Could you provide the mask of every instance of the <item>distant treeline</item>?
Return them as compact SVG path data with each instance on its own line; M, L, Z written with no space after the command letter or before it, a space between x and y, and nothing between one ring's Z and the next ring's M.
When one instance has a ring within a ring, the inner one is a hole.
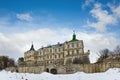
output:
M119 46L115 46L117 47L112 51L108 49L104 49L99 51L98 55L99 57L97 61L97 63L102 61L102 60L107 58L110 57L120 57L120 45L117 45ZM112 46L112 45L111 44L111 46Z
M15 60L11 58L10 58L7 56L0 56L0 70L5 69L6 67L10 67L17 66L15 64Z

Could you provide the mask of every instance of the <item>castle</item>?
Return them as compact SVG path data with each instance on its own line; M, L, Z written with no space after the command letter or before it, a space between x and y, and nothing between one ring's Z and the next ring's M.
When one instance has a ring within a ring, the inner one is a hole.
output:
M67 41L61 44L62 43L57 43L56 45L52 45L45 47L43 47L37 50L34 49L34 47L33 43L30 49L31 50L26 51L24 54L24 60L25 66L42 66L46 67L47 66L49 67L51 65L55 67L58 67L63 65L63 66L71 64L88 64L90 63L89 59L89 55L90 51L88 49L88 52L84 53L84 47L83 40L79 40L76 38L76 34L74 32L72 38L70 41ZM47 70L48 72L48 69Z

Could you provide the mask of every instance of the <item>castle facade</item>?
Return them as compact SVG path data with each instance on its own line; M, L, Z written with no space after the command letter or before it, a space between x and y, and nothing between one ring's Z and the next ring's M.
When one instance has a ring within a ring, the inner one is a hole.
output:
M90 51L88 50L89 51L85 53L84 51L84 47L83 40L79 40L76 38L76 34L74 33L73 32L72 39L69 41L67 41L61 44L62 43L57 43L56 45L52 45L40 48L41 49L35 50L34 47L33 43L30 49L31 50L26 51L24 54L24 65L27 66L46 66L44 67L52 65L53 66L58 67L64 65L62 66L73 64L88 64L90 63L89 59L89 55Z
M30 66L39 65L43 66L44 65L60 65L75 64L79 63L81 64L86 63L86 64L90 63L89 58L89 49L88 51L85 55L84 51L84 47L83 40L80 40L76 39L76 36L74 32L72 39L72 40L64 42L63 44L59 43L55 45L51 45L46 47L43 47L37 50L35 50L33 44L32 45L30 49L29 51L28 49L28 51L24 53L24 61L26 64L26 65Z

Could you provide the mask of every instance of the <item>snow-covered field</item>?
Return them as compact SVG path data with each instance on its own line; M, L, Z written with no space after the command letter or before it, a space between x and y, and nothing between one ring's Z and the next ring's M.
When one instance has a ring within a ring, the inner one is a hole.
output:
M55 75L45 72L44 72L40 74L36 74L22 73L17 73L13 72L13 73L5 71L4 70L0 72L0 80L120 80L120 68L112 68L114 69L109 69L109 70L103 73L89 73L79 72L72 74L59 74Z

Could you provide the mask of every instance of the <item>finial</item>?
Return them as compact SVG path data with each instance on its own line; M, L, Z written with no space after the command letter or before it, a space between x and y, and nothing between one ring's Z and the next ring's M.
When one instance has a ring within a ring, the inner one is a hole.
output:
M75 30L73 30L73 34L75 34Z

